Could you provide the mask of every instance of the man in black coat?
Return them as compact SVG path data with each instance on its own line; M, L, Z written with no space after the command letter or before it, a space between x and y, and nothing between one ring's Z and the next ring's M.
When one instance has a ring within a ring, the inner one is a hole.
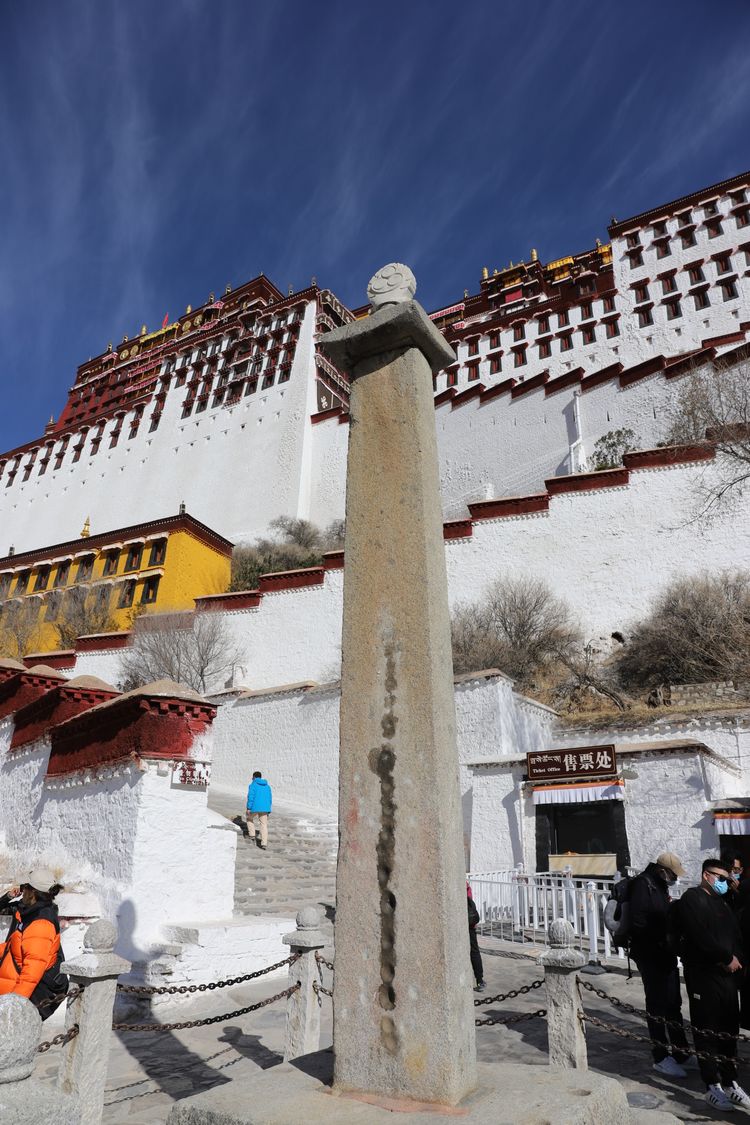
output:
M750 1109L750 1097L737 1083L737 1036L739 1032L739 1009L738 988L744 955L737 917L726 901L729 871L726 861L711 858L704 861L700 885L687 890L675 906L676 920L696 1051L721 1059L699 1058L700 1073L707 1087L706 1099L714 1108L728 1111L738 1105Z
M670 1021L670 1027L656 1019L648 1020L655 1070L669 1077L684 1078L688 1074L682 1064L689 1058L689 1047L682 1025L680 982L676 952L669 946L667 918L672 905L668 889L685 873L678 856L665 851L632 881L628 896L630 927L630 956L637 964L644 988L646 1009L653 1016Z

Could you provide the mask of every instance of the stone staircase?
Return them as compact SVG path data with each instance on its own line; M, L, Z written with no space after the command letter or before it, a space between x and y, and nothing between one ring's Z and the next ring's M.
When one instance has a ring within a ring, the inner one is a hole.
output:
M303 906L315 906L331 922L335 903L335 868L338 843L338 829L335 821L307 813L298 813L276 806L269 820L269 848L264 852L243 836L238 836L235 875L235 914L252 916L275 915L294 917ZM230 820L241 814L244 820L244 800L230 795L209 791L208 803L210 808Z

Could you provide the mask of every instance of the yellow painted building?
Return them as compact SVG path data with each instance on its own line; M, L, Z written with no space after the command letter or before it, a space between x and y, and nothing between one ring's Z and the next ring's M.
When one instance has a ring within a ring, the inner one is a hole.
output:
M183 511L175 516L99 534L91 534L88 521L78 539L0 558L0 650L24 652L49 652L61 648L60 626L78 621L95 623L83 632L106 630L128 630L137 612L162 612L192 609L195 598L228 590L230 579L232 543Z

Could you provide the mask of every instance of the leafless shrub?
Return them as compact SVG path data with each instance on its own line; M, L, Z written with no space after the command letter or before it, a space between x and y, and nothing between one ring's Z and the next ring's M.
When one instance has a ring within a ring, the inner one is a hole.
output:
M571 653L578 639L578 632L572 623L566 605L553 595L545 583L537 579L499 579L479 603L458 605L452 617L452 638L455 673L470 672L485 668L496 667L527 687L536 674L560 659L561 655Z
M123 654L120 667L120 686L126 691L164 677L186 685L203 694L222 685L243 658L243 652L220 615L209 612L165 614L142 614L134 623L132 644Z
M577 644L560 653L558 675L551 693L551 702L558 710L581 711L601 708L605 700L620 710L624 710L632 704L624 695L616 680L611 664L603 658L603 653L590 642L583 645Z
M118 627L109 612L109 589L105 586L97 588L78 587L67 590L62 599L58 617L54 624L60 648L73 648L78 637L93 634L115 631Z
M343 548L344 520L333 521L324 531L308 520L284 516L280 516L268 525L273 536L258 538L254 544L242 544L235 547L232 559L231 591L255 589L262 574L322 565L324 552Z
M617 659L617 668L620 679L627 687L646 689L665 683L696 683L720 679L750 679L750 572L728 572L715 575L703 575L676 579L657 598L650 614L634 628L628 642Z
M39 605L38 599L19 599L5 601L0 608L0 653L19 659L38 648L41 635Z
M702 508L704 514L730 494L740 492L750 476L750 362L731 363L718 359L712 367L696 369L682 380L675 398L668 411L663 443L667 445L709 443L716 447L718 476L713 476L700 484Z

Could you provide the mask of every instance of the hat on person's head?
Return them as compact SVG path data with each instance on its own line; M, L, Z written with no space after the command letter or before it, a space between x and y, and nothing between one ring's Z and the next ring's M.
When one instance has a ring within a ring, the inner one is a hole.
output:
M677 877L682 877L687 874L679 859L674 853L668 852L663 852L655 860L656 865L663 867L670 871Z
M36 891L48 894L50 890L53 886L60 886L61 880L51 868L43 867L32 869L20 882L30 885Z

